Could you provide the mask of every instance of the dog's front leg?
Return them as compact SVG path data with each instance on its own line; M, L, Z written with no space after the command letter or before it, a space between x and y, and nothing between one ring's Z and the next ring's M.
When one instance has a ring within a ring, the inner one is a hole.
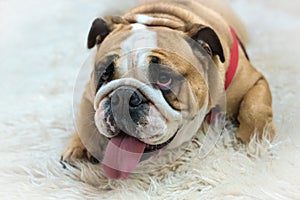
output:
M266 79L262 77L247 93L244 97L239 109L238 120L240 125L237 131L236 136L240 139L245 143L249 143L250 140L254 133L258 137L260 140L265 133L267 138L271 140L275 134L275 130L273 122L272 102L272 98L268 83L267 83Z
M87 97L87 96L86 92L81 102L80 107L80 111L76 126L77 130L74 134L73 139L72 137L71 141L61 156L61 160L69 163L75 161L79 159L84 160L88 160L92 162L97 162L97 161L86 148L82 141L83 137L88 139L99 135L97 131L97 129L94 122L94 114L95 112L92 104ZM91 146L93 145L91 142Z

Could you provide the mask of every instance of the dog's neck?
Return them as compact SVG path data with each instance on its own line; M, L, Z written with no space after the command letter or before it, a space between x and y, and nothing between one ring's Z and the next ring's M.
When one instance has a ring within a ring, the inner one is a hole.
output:
M237 70L238 65L239 61L239 41L236 34L235 30L231 27L230 27L233 40L233 43L231 49L230 56L230 60L228 68L226 74L225 80L225 84L224 86L225 90L229 87L232 81Z

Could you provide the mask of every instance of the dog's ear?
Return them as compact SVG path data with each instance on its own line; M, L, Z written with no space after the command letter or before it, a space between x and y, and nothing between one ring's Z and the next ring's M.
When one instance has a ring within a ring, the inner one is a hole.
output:
M96 44L100 44L104 39L110 32L109 28L107 24L103 19L98 18L94 20L90 29L88 36L87 46L89 49L93 48Z
M115 25L120 24L130 24L125 20L120 17L110 16L108 17L102 18L98 18L94 20L91 27L88 35L87 46L90 49L94 47L96 45L101 44L101 43L106 37L115 27Z
M190 37L196 41L202 44L205 43L209 46L208 50L211 50L211 53L213 56L218 55L220 59L220 60L223 64L225 61L225 59L222 45L219 38L215 32L215 31L210 28L209 27L197 24L187 24L184 29L184 30L187 34Z

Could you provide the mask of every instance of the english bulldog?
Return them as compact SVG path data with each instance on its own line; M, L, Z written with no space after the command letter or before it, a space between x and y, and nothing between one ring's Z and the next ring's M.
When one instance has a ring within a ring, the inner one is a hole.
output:
M87 45L89 49L96 48L92 73L81 102L77 130L70 144L62 155L62 161L71 162L79 159L100 160L107 177L114 179L123 179L128 177L135 169L140 162L151 157L150 152L162 149L174 149L191 140L208 118L212 118L214 111L221 107L227 115L238 122L238 128L235 135L246 145L254 135L260 140L266 132L268 139L272 139L275 130L272 119L272 98L268 83L264 76L253 67L246 52L247 35L244 26L226 2L221 0L144 0L121 17L111 16L95 19L89 32Z

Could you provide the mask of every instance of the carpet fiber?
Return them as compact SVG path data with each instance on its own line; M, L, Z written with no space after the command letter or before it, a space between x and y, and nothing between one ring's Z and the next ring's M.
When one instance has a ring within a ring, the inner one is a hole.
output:
M252 62L269 80L273 95L274 117L278 133L273 143L253 141L247 148L233 138L234 127L225 131L215 147L206 158L201 158L192 149L198 146L196 139L187 147L182 149L182 157L174 163L160 168L160 173L133 174L130 179L123 181L108 181L103 175L99 166L85 163L78 163L77 168L67 165L65 170L59 162L60 155L68 143L74 130L72 106L73 89L79 69L90 54L85 46L87 33L91 23L95 17L111 13L121 13L136 2L117 0L113 1L105 0L68 0L64 1L52 0L30 0L26 1L10 0L0 0L0 76L1 80L0 91L0 199L150 199L300 199L300 156L299 111L300 85L298 60L300 53L300 42L299 38L300 28L300 3L296 0L285 1L233 0L229 1L247 26L250 39L248 49Z

